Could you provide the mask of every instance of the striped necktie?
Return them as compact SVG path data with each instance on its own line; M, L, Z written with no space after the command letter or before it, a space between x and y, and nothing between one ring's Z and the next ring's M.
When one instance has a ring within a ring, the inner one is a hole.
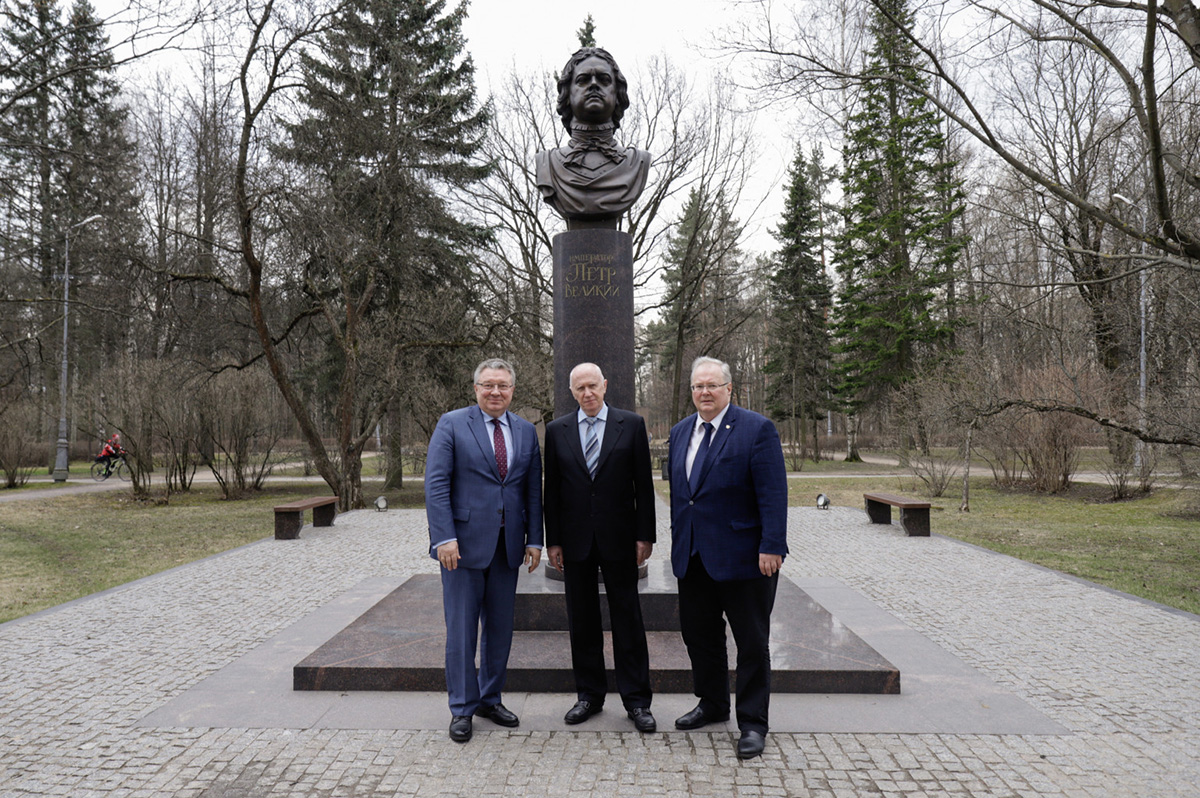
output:
M599 447L598 436L595 427L597 417L588 417L584 419L588 426L585 443L585 459L590 477L594 480L598 464Z

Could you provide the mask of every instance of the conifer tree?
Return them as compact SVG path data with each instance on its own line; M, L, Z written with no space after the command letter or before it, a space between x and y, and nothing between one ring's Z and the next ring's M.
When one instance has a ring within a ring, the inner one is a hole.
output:
M821 238L821 196L825 179L819 150L814 150L812 161L806 160L802 147L798 144L790 172L782 221L773 233L780 246L775 257L776 267L771 278L770 342L767 347L765 372L772 377L768 385L768 411L777 420L790 423L791 439L801 441L802 451L807 448L807 426L821 418L830 401L829 363L830 347L828 316L831 304L831 290L821 257L823 242ZM817 435L813 429L813 452L818 454Z
M671 418L679 418L682 411L690 360L702 353L728 361L732 358L722 349L728 336L747 320L747 311L739 305L740 273L744 264L740 244L743 227L735 217L722 194L711 195L694 188L667 243L664 274L665 292L660 320L647 326L648 343L658 356L661 370L672 389Z
M290 142L279 151L301 168L331 223L349 225L362 240L380 248L378 261L367 260L367 273L382 265L384 274L415 273L463 263L464 247L479 239L481 231L452 212L449 192L485 177L488 168L476 160L487 120L487 109L476 107L473 62L462 55L465 3L447 13L445 0L352 0L337 27L325 35L319 55L304 56L304 119L287 126ZM363 255L361 248L339 254L331 250L322 256L329 263Z
M951 347L954 319L948 289L964 239L952 233L954 220L962 213L963 194L954 174L956 164L948 158L940 118L917 88L925 86L917 50L901 30L911 28L914 19L907 0L885 0L876 7L869 30L874 41L867 55L868 80L857 112L849 119L844 160L844 228L837 242L836 264L841 286L836 308L837 393L848 414L882 399Z
M109 297L97 298L100 304L116 308L129 302L127 265L137 257L138 207L136 149L129 139L128 110L123 101L105 28L89 0L75 0L70 9L64 41L61 138L65 146L56 163L65 223L70 224L99 214L101 219L77 230L72 237L72 246L88 253L87 263L75 264L103 276L98 286L113 289Z
M88 0L75 0L65 24L57 2L13 2L0 35L6 61L0 64L0 152L3 158L3 189L17 213L9 216L13 230L25 240L11 242L12 248L38 252L42 279L48 286L61 269L61 242L65 231L81 220L102 213L105 221L74 232L72 243L88 251L90 267L103 269L100 248L111 250L120 236L114 236L115 222L122 213L134 225L134 160L126 129L126 116L103 23Z
M589 13L582 27L576 32L581 48L586 47L596 47L595 31L596 27L592 15Z
M0 191L10 202L8 213L17 221L9 247L15 251L35 252L35 270L46 288L51 287L56 268L54 250L56 205L53 172L55 154L61 150L61 127L56 124L61 114L55 93L62 76L62 11L56 0L11 0L6 4L0 36L0 109L0 153L4 166Z
M104 25L87 0L76 0L66 16L57 0L38 1L10 0L0 18L0 213L5 221L0 240L0 281L20 296L62 296L64 284L61 277L69 243L72 306L124 310L132 303L130 264L134 261L137 230L134 151L127 139L125 112ZM70 312L68 385L84 384L118 352L127 351L126 324L117 313ZM41 386L41 396L58 396L47 388L60 382L61 305L44 303L10 322L28 324L24 331L0 330L5 339L39 342L21 366L26 386ZM69 435L74 436L74 419L68 402ZM49 408L42 408L43 417L52 417Z
M122 103L107 35L89 0L75 0L70 10L65 38L64 65L63 118L65 149L62 167L63 190L72 219L78 219L98 213L113 217L119 212L132 213L134 149L128 139L126 127L128 112Z
M292 241L302 254L301 287L327 320L328 354L309 377L314 385L325 386L336 409L341 474L326 476L347 507L361 506L361 452L395 391L396 354L412 339L444 339L470 315L469 272L471 249L483 239L484 230L462 219L453 204L453 193L487 176L488 167L477 159L489 112L476 104L472 61L463 55L465 3L447 11L445 0L350 0L338 22L322 39L320 49L303 57L302 119L286 125L287 142L276 151L299 170L289 202Z

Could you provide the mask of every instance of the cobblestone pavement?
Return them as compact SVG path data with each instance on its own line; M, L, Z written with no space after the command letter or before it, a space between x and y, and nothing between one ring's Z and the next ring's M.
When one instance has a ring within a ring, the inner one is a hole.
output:
M1071 796L1200 796L1200 620L947 539L906 539L897 527L871 526L859 509L793 509L786 572L795 577L830 577L839 580L1068 729L1064 735L842 734L771 734L763 758L739 764L730 733L534 732L480 727L469 745L451 744L444 732L136 727L136 721L367 578L432 573L421 511L357 512L339 517L335 529L288 542L264 541L0 626L0 796L27 796L411 796L525 795L534 796L905 796ZM666 555L665 534L655 556Z

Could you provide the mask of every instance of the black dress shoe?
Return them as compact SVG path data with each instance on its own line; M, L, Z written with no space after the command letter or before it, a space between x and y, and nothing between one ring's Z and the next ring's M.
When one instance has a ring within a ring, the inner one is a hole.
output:
M498 725L511 728L519 726L519 721L518 717L500 703L487 707L480 705L475 712L476 715L490 720Z
M591 702L584 700L578 700L575 704L566 714L564 719L567 724L573 725L581 723L602 711L603 704Z
M449 729L449 735L452 740L459 743L464 743L470 740L473 732L471 716L453 716Z
M648 733L655 732L657 728L656 721L648 708L639 708L627 710L628 717L633 721L636 728L639 732Z
M705 711L702 706L698 705L695 709L680 717L675 722L676 728L682 730L690 730L700 728L708 724L727 721L729 717L728 712L722 714L718 714Z
M737 745L737 755L739 759L745 760L754 758L759 756L763 753L765 742L765 738L764 734L753 730L744 730Z

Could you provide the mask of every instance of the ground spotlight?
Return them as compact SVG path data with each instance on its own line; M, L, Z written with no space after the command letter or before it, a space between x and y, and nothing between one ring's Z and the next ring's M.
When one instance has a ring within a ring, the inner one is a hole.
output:
M826 510L830 508L830 499L823 493L817 495L816 504L817 509Z
M387 500L384 496L380 496L375 500L374 504L378 512L382 512L388 510L388 504Z

